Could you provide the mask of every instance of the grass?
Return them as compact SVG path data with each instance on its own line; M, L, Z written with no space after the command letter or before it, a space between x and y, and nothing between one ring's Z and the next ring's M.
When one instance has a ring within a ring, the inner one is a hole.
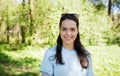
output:
M43 56L46 49L45 47L43 50L43 48L28 46L23 47L25 48L20 48L21 46L16 48L14 44L14 46L6 45L0 45L0 76L41 76L41 75L39 71ZM119 76L120 74L120 65L119 67L120 59L120 47L116 45L106 46L108 45L103 45L101 46L88 46L86 47L92 55L93 67L93 71L94 69L95 76Z
M10 48L10 45L0 45L0 76L40 76L40 72L39 72L41 60L43 57L45 51L44 50L44 49L36 47L27 46L23 49L12 50L11 48L14 48L11 46Z
M108 46L103 45L101 46L88 46L87 49L89 49L92 55L93 64L93 68L94 70L95 76L119 76L120 74L120 64L119 66L120 60L120 47L116 45Z

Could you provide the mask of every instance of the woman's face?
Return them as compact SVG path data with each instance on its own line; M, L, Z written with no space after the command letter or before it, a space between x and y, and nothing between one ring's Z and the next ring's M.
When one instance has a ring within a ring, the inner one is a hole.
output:
M68 19L64 19L66 20L62 21L60 29L60 35L63 42L63 44L67 44L68 45L72 44L73 45L75 39L76 39L78 32L77 25L75 21Z

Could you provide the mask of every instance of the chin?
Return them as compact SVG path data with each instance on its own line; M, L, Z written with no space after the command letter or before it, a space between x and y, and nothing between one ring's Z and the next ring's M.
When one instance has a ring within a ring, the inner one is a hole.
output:
M65 41L67 42L63 42L68 45L73 44L73 42L69 42Z

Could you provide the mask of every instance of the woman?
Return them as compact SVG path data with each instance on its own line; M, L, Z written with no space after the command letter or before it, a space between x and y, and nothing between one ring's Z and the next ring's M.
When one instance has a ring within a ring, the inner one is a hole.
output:
M57 40L57 44L56 46L51 48L47 50L44 56L44 57L40 70L42 72L42 76L94 76L92 68L92 64L91 60L90 55L83 47L80 41L79 30L79 23L78 16L77 14L73 14L65 13L66 14L62 14L62 16L60 20L59 27L59 35Z

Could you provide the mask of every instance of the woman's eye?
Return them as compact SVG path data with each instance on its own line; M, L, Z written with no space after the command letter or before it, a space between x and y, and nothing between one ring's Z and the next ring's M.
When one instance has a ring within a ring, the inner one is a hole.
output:
M67 29L63 28L62 27L62 31L65 31Z
M75 29L73 28L71 28L71 31L75 31Z

